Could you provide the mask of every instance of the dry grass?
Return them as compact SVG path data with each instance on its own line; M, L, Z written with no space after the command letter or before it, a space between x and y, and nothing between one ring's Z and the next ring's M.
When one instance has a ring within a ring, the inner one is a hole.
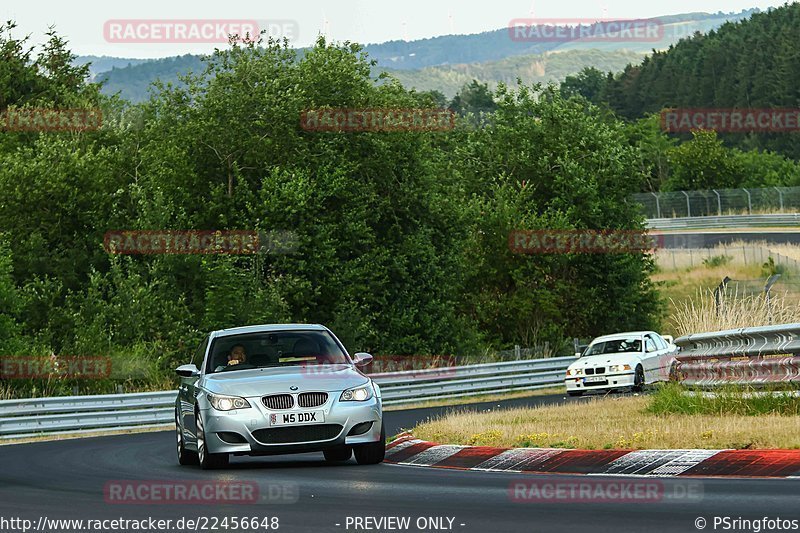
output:
M661 268L650 276L667 305L665 312L667 318L664 322L664 333L678 336L683 332L675 329L675 316L685 314L685 305L697 305L695 301L701 293L710 293L721 281L726 276L736 279L756 279L761 277L761 266L752 263L745 265L740 262L732 262L725 265L710 267L702 264L697 257L694 267L676 268ZM670 261L662 260L661 264L670 263ZM665 253L670 251L659 251Z
M652 277L653 281L678 281L685 284L695 286L699 284L706 286L716 287L721 281L726 276L736 279L757 279L762 277L762 269L760 265L744 265L732 264L720 266L710 267L701 264L692 268L687 268L672 270L662 270L653 274Z
M718 314L713 292L706 290L698 290L694 299L680 302L672 301L673 312L669 320L669 327L678 336L692 333L716 331L745 327L765 326L772 324L786 324L800 321L800 306L794 298L790 298L785 294L773 294L769 306L765 297L750 295L742 297L730 292L723 300Z
M800 259L800 245L777 245L765 243L746 243L741 241L707 250L701 256L695 249L692 267L687 261L688 251L662 249L658 251L657 257L660 268L651 277L667 305L662 332L676 336L703 331L711 331L739 327L794 322L800 318L800 286L797 282L795 269L786 267L795 258ZM770 256L776 257L775 265L783 269L784 275L772 289L771 313L763 296L763 287L771 271L765 266ZM735 280L729 286L723 312L717 315L713 294L714 290L726 276ZM709 258L704 264L703 258Z
M443 443L508 447L517 446L592 449L673 449L697 448L710 449L733 448L800 448L800 416L767 415L763 416L721 415L655 415L646 411L649 402L646 397L624 397L595 399L563 405L513 409L486 413L461 412L418 425L412 432L418 438Z
M770 250L776 253L794 260L800 261L800 246L788 244L769 244Z
M724 274L735 278L734 274L760 277L762 265L772 257L776 264L787 263L792 266L792 260L800 262L800 246L792 244L777 244L764 241L745 241L739 240L724 244L720 244L712 248L659 248L655 254L655 259L662 273L668 278L672 278L676 274L683 274L697 272L701 277L704 273L710 275L721 273L714 268L721 268ZM714 257L718 258L727 257L727 264L709 267L703 260Z

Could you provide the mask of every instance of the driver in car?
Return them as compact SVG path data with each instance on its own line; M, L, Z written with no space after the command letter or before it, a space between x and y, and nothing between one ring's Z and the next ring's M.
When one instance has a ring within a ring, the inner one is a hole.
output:
M228 367L240 364L245 362L247 357L245 349L243 345L235 345L231 350L228 356L228 361L227 365Z

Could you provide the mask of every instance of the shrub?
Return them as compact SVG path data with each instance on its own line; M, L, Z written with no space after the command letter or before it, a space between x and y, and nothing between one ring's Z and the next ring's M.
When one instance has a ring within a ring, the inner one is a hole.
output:
M729 256L725 255L716 255L703 259L702 263L708 268L714 268L724 266L728 264L733 258Z

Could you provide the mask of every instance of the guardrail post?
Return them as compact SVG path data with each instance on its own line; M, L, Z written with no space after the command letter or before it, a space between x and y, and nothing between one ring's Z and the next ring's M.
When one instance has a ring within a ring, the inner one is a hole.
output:
M749 191L745 188L741 189L744 190L747 195L748 199L748 214L752 214L752 204L751 195Z
M687 217L691 217L690 198L687 192L685 191L681 191L685 196L686 197L687 207Z
M715 190L712 190L715 194L717 198L718 208L718 215L722 216L721 207L721 199L720 195L718 191L714 189Z
M774 189L778 192L779 196L780 210L783 211L784 207L783 196L782 192L778 187L774 187Z
M661 218L660 202L658 193L652 192L650 193L655 197L656 203L656 211L657 217L655 218Z
M716 313L716 316L719 316L721 311L722 305L722 293L725 289L728 282L732 280L727 275L715 290L714 293Z
M781 274L773 274L767 281L764 288L765 292L766 303L768 316L768 322L771 326L772 323L771 304L771 288L778 280L781 276Z

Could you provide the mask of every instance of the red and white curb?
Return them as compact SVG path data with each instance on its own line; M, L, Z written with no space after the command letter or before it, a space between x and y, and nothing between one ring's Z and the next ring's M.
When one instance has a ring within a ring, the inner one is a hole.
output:
M386 446L386 462L403 465L470 470L521 473L611 475L666 477L681 476L710 477L714 476L743 477L797 478L800 474L800 450L709 450L697 449L675 450L593 450L521 448L509 449L502 448L437 444L418 439L409 434L402 434Z

